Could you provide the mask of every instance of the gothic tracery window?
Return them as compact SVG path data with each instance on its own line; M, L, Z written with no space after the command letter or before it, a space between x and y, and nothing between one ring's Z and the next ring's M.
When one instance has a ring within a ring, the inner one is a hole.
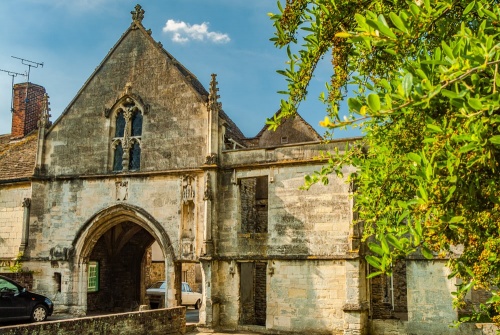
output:
M114 172L125 171L135 171L140 169L141 143L143 116L143 111L135 100L127 96L118 103L114 109L114 138L112 139L113 159L112 168Z

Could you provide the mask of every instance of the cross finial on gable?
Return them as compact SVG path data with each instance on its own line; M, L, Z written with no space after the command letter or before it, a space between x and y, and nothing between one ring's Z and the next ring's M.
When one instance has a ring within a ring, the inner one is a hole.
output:
M134 11L131 11L133 21L140 23L141 23L144 17L144 15L145 11L142 9L141 5L137 4Z

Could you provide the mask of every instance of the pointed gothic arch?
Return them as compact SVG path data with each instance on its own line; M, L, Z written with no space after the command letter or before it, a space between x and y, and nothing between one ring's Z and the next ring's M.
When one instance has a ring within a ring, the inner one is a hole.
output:
M145 104L140 96L129 92L131 88L127 85L126 92L121 97L116 100L110 108L105 108L104 116L110 119L110 148L109 153L110 163L110 169L115 172L130 171L136 171L140 170L141 144L143 128L143 116L149 112L149 105Z
M165 305L176 305L174 285L175 271L177 271L175 264L177 258L169 236L161 224L142 208L122 203L102 209L87 220L77 233L73 242L74 258L74 292L77 296L77 301L78 308L86 313L89 307L88 294L93 292L88 290L89 268L91 273L95 273L90 262L91 256L95 257L94 250L101 248L105 240L116 231L120 232L117 237L113 247L107 253L107 267L112 262L119 262L120 258L127 249L129 241L135 242L139 241L143 243L140 248L143 253L155 240L159 244L165 259L165 278L168 282L167 286L170 291L165 298ZM144 299L145 289L144 273L142 273L136 285L136 290L140 296L140 299ZM135 265L135 271L143 271L142 266ZM143 262L143 256L139 256L141 263ZM127 306L120 306L112 306L123 308ZM128 271L133 274L133 269Z

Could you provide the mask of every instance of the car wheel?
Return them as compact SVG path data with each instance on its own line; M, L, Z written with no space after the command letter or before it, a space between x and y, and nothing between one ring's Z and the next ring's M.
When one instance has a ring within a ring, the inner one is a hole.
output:
M43 305L36 305L32 311L31 316L31 320L34 322L41 322L46 320L47 316L47 308Z
M198 310L201 306L202 302L201 304L201 300L197 300L196 304L194 305L195 309L197 309Z

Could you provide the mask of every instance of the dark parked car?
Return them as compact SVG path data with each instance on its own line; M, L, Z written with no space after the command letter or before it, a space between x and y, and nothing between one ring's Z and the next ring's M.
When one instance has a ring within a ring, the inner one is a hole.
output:
M45 321L48 316L52 315L54 306L52 301L48 298L44 296L27 291L26 289L14 281L1 275L0 278L0 321L5 321L17 319L28 318L35 322Z

